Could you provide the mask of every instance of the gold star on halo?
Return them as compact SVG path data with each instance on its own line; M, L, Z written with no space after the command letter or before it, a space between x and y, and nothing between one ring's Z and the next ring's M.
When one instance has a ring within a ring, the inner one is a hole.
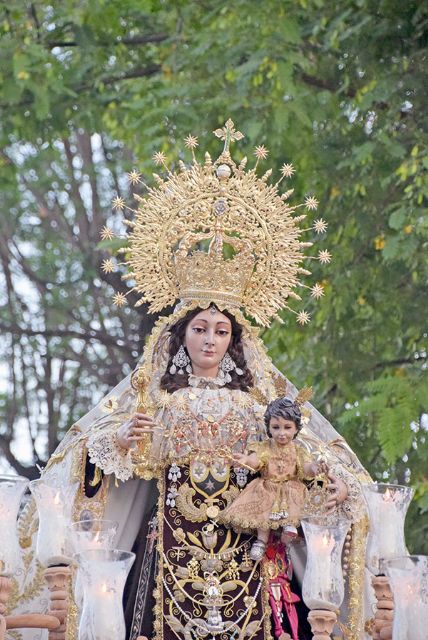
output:
M118 196L113 199L112 204L114 210L123 210L125 206L125 200L121 197Z
M318 200L314 197L310 196L312 197L306 197L305 202L306 208L310 210L316 210L318 206Z
M159 151L152 156L152 159L158 167L159 166L165 164L166 160L166 156L163 152Z
M122 293L116 293L113 297L113 304L116 306L121 307L125 305L126 303L126 295Z
M102 240L110 240L114 238L115 236L114 232L111 229L106 226L104 226L101 231L100 236Z
M329 251L327 250L321 250L320 252L319 250L318 257L319 261L323 264L327 264L331 262L331 255Z
M135 185L141 183L141 173L135 170L133 170L127 174L128 180L132 185Z
M297 314L297 318L296 322L302 326L307 325L310 321L310 314L305 311L301 311Z
M282 176L288 178L292 176L295 172L295 170L292 164L283 164L283 165L281 168L281 172Z
M196 148L199 145L197 137L190 134L184 140L186 148L192 149Z
M328 225L322 218L315 220L313 227L317 234L324 233L327 229Z
M324 289L322 285L318 283L316 283L311 289L311 296L316 299L318 299L324 295Z
M102 269L104 273L110 273L115 271L115 264L112 259L106 259L102 261L101 269Z
M264 145L260 145L255 148L254 155L256 156L257 160L262 160L266 159L269 153L269 151Z

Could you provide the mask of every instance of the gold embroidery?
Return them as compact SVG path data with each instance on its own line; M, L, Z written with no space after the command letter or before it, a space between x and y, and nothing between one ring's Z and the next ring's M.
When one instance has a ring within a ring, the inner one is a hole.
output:
M367 535L369 527L368 518L365 517L352 525L352 533L351 546L349 560L349 605L348 622L349 632L348 640L359 640L363 635L364 628L363 605L363 599L365 575L365 562Z

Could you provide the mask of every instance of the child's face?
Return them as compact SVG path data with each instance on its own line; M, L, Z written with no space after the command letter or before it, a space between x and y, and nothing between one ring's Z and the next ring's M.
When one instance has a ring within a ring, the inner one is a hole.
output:
M293 439L297 432L296 424L292 420L288 420L284 418L280 417L271 417L269 424L269 429L271 436L275 443L281 446L285 446Z

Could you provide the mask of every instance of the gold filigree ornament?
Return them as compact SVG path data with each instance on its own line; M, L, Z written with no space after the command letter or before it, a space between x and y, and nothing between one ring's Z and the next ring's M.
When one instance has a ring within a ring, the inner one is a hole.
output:
M192 151L192 163L188 166L180 160L178 172L171 172L166 165L166 156L161 152L154 154L154 162L165 170L164 178L154 173L156 187L146 186L137 170L128 174L131 184L144 184L146 195L133 194L139 208L127 207L120 199L120 206L131 214L125 222L130 228L126 246L118 250L126 257L123 265L129 268L123 279L133 282L131 290L139 296L136 306L148 303L150 312L158 312L180 299L186 308L206 307L213 302L222 310L227 309L234 313L240 308L260 325L268 326L271 318L280 319L276 313L283 307L296 314L297 321L304 326L311 316L305 311L297 312L288 305L290 300L301 300L296 288L304 287L311 291L313 300L321 296L319 284L315 289L303 284L302 277L311 273L302 266L305 259L314 259L326 264L331 259L327 250L311 257L304 252L314 244L300 240L304 231L311 231L313 238L328 227L321 219L304 230L300 225L308 213L296 216L296 211L303 206L309 212L316 209L318 202L313 196L307 196L304 203L292 206L286 202L293 191L280 192L280 183L294 174L294 167L289 164L282 166L279 181L270 185L271 168L260 178L257 174L258 164L266 159L269 151L262 145L255 148L256 165L246 171L247 158L243 158L238 165L230 156L230 144L245 137L229 119L224 126L213 133L225 142L223 151L215 162L207 152L203 164L194 156L198 138L188 135L184 145ZM123 305L125 294L116 294L115 303ZM119 200L115 198L114 202L117 209Z

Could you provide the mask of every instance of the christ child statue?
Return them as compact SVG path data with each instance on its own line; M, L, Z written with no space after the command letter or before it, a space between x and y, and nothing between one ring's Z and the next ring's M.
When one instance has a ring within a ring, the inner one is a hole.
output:
M316 462L310 458L308 453L294 440L302 426L300 406L288 398L279 398L269 404L265 414L265 421L269 437L265 441L251 444L247 454L234 454L234 460L254 471L260 471L260 476L253 480L223 512L221 518L222 522L238 531L252 532L257 529L257 539L252 545L250 556L253 560L260 560L264 554L271 530L282 529L282 541L286 542L296 535L304 509L307 488L303 481L327 472L325 464Z

